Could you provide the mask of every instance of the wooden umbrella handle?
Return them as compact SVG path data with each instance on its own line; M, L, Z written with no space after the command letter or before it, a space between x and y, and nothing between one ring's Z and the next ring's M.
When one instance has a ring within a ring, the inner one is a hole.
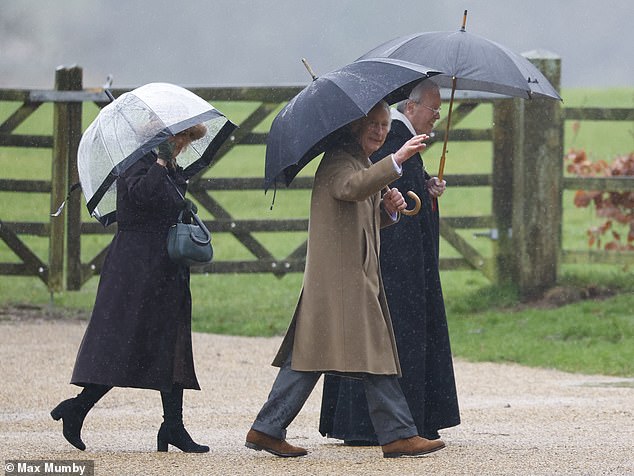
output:
M417 214L420 210L421 206L421 201L420 199L415 192L411 191L407 191L407 195L415 201L415 205L413 209L409 210L408 209L402 210L402 212L401 213L408 216L412 216Z
M413 209L410 210L406 209L402 210L401 213L408 216L412 216L417 214L420 210L421 206L421 201L417 194L416 193L412 191L407 191L407 195L415 201L415 205ZM390 190L389 186L385 186L384 189L387 192L391 191Z

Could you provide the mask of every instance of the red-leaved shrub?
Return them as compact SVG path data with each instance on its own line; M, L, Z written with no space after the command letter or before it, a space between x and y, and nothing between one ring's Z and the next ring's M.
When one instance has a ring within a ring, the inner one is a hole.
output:
M593 203L598 216L606 219L600 226L592 227L588 230L588 245L601 248L602 236L611 237L611 240L605 243L604 250L634 250L634 191L615 192L611 191L592 191L578 190L574 197L574 202L577 207L587 207ZM578 150L572 149L564 159L568 163L567 171L581 177L601 177L634 176L634 152L627 155L617 156L611 163L601 160L594 162L589 160L584 150ZM615 223L623 225L628 232L625 237L614 228Z

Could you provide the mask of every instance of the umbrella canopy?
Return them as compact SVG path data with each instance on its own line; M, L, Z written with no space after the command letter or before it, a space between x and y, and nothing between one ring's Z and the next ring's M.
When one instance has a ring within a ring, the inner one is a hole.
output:
M542 73L526 58L495 42L461 29L457 31L447 31L418 33L393 39L371 50L358 59L363 60L378 58L391 58L426 65L444 73L433 80L442 87L452 88L452 77L456 78L456 89L490 92L507 96L525 98L542 97L556 99L561 99L558 93Z
M441 180L443 175L455 90L469 90L489 92L507 96L529 99L538 97L561 100L560 96L544 75L527 59L494 42L467 32L465 27L467 14L465 9L462 26L459 31L418 33L390 40L364 54L357 61L380 58L398 59L414 63L427 65L444 73L434 77L433 81L441 87L451 88L451 96L447 118L445 138L438 175Z
M205 100L181 87L166 83L151 83L124 94L103 108L82 136L78 150L78 169L81 184L89 212L103 224L108 225L116 220L116 178L139 159L153 150L168 138L197 124L205 124L207 131L206 135L195 142L177 156L177 164L184 168L185 177L191 177L207 166L220 146L230 135L236 126Z
M265 190L279 181L288 186L303 167L326 149L342 127L364 116L383 98L391 104L406 98L419 81L437 73L424 66L398 60L384 59L374 59L355 62L317 78L292 99L275 117L267 137L265 165Z

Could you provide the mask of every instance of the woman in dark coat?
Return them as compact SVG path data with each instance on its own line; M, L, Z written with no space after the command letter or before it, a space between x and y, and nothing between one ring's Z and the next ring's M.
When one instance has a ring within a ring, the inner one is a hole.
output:
M188 129L168 139L157 157L150 153L132 166L117 179L117 214L118 230L110 246L104 262L93 312L77 355L71 383L84 388L80 394L59 404L50 414L56 420L63 419L63 436L78 449L85 450L85 445L81 439L81 430L85 416L95 403L113 387L133 387L160 390L164 419L157 436L158 451L166 451L169 443L185 452L207 452L210 447L195 444L184 427L182 417L183 388L200 390L194 369L191 332L191 300L188 268L173 263L167 253L166 242L168 229L175 223L184 203L174 184L185 194L186 183L174 158L193 141L205 135L207 129L202 124Z

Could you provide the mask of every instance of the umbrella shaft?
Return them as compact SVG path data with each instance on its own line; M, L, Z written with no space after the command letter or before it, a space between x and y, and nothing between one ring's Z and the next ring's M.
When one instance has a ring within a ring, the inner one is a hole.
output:
M457 77L456 79L455 75L452 79L452 88L450 100L449 110L447 120L443 149L440 162L439 168L439 172L438 176L439 180L443 179L444 170L449 132L451 121L452 111L456 86Z

